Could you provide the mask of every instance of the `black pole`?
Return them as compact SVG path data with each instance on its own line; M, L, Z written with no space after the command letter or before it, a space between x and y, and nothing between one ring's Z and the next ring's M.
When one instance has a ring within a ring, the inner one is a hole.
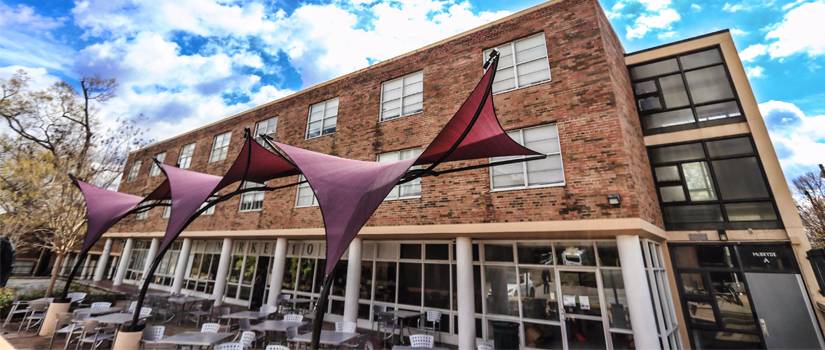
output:
M147 292L155 271L169 247L171 247L170 243L163 251L158 253L154 259L147 274L144 277L144 282L141 288L133 314L132 323L126 326L126 330L129 331L134 332L143 330L143 326L138 324L139 321L140 311L143 305L145 296Z
M71 271L65 283L60 299L61 303L66 301L68 292L71 284L79 268L84 262L86 255L87 257L88 250L80 252L78 256L77 261Z
M325 279L318 301L315 306L315 315L313 320L313 324L311 346L311 350L319 350L320 336L322 328L325 311L327 307L328 297L330 292L331 286L335 272L335 268Z

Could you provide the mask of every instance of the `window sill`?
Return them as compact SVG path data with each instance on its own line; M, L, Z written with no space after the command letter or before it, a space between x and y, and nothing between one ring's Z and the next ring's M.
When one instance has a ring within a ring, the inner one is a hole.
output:
M384 202L391 201L397 201L410 200L421 199L421 195L417 195L419 196L412 196L393 198L386 198L385 197Z
M262 210L262 208L258 208L260 209L254 209L240 210L239 208L239 213L257 212L263 211Z
M317 136L309 137L305 137L305 140L309 140L318 139L327 136L333 135L337 132L329 132L331 133L322 134Z
M493 96L504 94L527 88L545 84L552 82L552 76L550 79L526 85L521 86L507 90L497 92L493 92Z
M295 207L296 209L305 208L319 207L319 205L317 204L314 204L310 205L295 205Z
M392 119L381 119L379 116L379 124L387 122L391 122L393 121L402 119L424 113L424 112L423 108L422 110L412 113L391 118Z
M507 188L497 189L490 189L490 193L501 192L505 192L521 190L525 190L538 189L547 188L562 187L566 186L566 182L560 182L562 183L548 184L542 185L524 186Z

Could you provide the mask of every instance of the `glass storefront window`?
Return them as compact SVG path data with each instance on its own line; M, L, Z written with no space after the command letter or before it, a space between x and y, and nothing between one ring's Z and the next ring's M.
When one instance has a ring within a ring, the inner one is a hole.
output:
M543 268L520 268L519 279L519 284L521 291L522 317L527 318L545 320L559 320L558 300L556 292L555 277L554 270Z
M599 292L597 284L595 272L573 271L559 271L559 283L561 287L562 299L562 305L567 313L574 314L589 315L593 315L597 316L601 314L601 306L599 300Z
M424 284L425 288L424 301L424 306L445 309L450 309L450 280L443 277L450 275L450 265L446 264L425 264L425 269L424 273L425 277Z
M596 261L592 242L565 242L563 241L556 244L556 254L559 265L572 266L596 266Z
M521 264L546 265L554 265L554 259L552 249L552 245L548 242L525 242L517 244L518 256L518 262Z
M524 345L531 348L542 349L562 349L563 339L560 326L554 325L531 323L527 322L523 323L524 333Z
M487 313L505 315L518 316L518 305L517 296L518 288L515 267L499 266L487 266L484 268L485 278L485 284L484 288L485 294L486 309Z
M565 320L568 345L568 349L605 349L606 347L603 325L601 321L586 319L569 318Z
M751 303L745 289L744 281L742 275L738 273L728 272L710 272L710 281L714 294L715 300L719 310L722 326L731 329L742 331L749 331L753 332L757 330L751 307Z
M384 262L375 262L375 295L374 297L376 301L395 303L396 286L396 263Z
M626 329L631 329L630 317L627 302L627 296L625 290L621 270L602 270L602 276L604 287L604 291L609 320L611 328Z
M421 263L399 263L398 296L398 304L421 305L421 288L422 284L421 267Z

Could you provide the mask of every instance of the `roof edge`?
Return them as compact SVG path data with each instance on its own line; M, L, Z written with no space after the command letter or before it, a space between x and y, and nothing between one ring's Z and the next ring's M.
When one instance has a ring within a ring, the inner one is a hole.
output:
M724 29L699 35L683 39L676 41L663 44L643 49L628 53L625 53L625 57L634 55L655 50L674 45L695 40L724 33L728 33L731 31L728 28Z

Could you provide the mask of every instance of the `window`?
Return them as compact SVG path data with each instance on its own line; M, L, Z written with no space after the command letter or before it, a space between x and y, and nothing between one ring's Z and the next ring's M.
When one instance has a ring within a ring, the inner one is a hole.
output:
M409 182L395 186L385 199L394 199L417 198L421 197L421 179L419 178ZM378 162L389 162L412 159L418 157L421 153L423 149L417 148L409 149L385 153L378 155ZM414 166L412 169L420 168L420 166Z
M166 205L163 208L162 218L165 219L169 219L169 218L171 214L171 200L163 200L162 203Z
M248 192L241 194L240 203L240 207L239 211L243 212L246 211L256 211L261 210L263 206L264 192L262 191L254 191L252 192ZM244 182L243 187L244 189L251 188L262 187L266 185L262 184L253 182Z
M334 133L336 129L337 117L339 100L337 97L329 100L314 104L310 107L308 119L308 123L306 137L308 139Z
M153 177L156 176L160 175L161 171L161 170L157 163L153 162L152 161L152 166L151 166L149 175ZM156 154L154 158L160 163L163 163L165 160L166 152L161 152L163 153Z
M564 178L558 131L556 125L544 125L530 128L509 131L508 135L520 144L538 152L548 155L545 159L495 166L491 168L491 189L497 190L543 186L558 185L564 185ZM490 160L493 162L524 158L524 156L517 156L513 157L497 157Z
M144 220L148 218L148 210L144 210L135 214L136 221L137 220Z
M205 296L209 296L213 291L220 258L222 242L213 240L207 241L193 240L190 255L186 267L184 288L191 291L205 293Z
M537 34L502 45L496 48L501 53L495 79L492 88L494 93L506 91L531 85L546 81L551 79L544 32ZM484 59L488 59L491 49L484 51Z
M296 207L302 207L317 206L318 203L313 190L306 179L303 175L299 175L298 181L301 182L298 186L296 203Z
M419 71L402 77L382 83L381 104L381 121L389 120L423 111L423 71Z
M178 167L182 169L190 168L193 155L195 148L195 143L191 143L186 145L181 148L181 152L179 156L178 163Z
M213 215L215 211L215 206L218 204L210 206L206 211L205 211L201 214L202 216L207 215ZM210 196L205 202L201 204L200 209L206 207L207 203L213 201L218 197L215 196Z
M227 132L215 136L209 160L210 163L226 159L229 147L231 136L231 132Z
M140 168L142 164L142 161L138 160L133 163L132 167L131 167L127 177L127 182L130 182L136 179L139 173Z
M670 229L733 229L756 228L776 228L780 226L769 189L750 137L740 137L651 148L649 151L666 225Z
M273 117L256 123L255 132L255 136L260 140L261 135L266 135L274 138L277 129L278 117Z
M740 121L743 117L721 53L717 47L697 52L630 67L631 75L638 108L646 134Z

